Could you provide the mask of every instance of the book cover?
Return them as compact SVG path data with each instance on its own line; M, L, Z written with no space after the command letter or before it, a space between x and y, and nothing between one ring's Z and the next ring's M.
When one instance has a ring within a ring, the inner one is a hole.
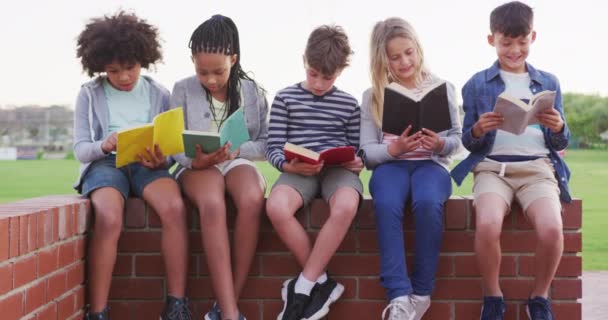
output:
M236 111L226 119L218 132L211 132L191 130L183 130L182 135L185 153L188 158L196 158L196 144L200 145L203 153L211 153L217 150L228 142L231 142L231 152L233 152L237 149L244 143L250 140L249 134L244 117L244 114L242 108Z
M545 90L536 94L527 102L504 93L500 94L497 98L494 111L503 114L504 120L499 129L518 135L522 134L525 130L527 126L540 123L539 122L535 115L546 109L553 108L556 94L556 92L554 91Z
M447 84L444 82L440 82L434 86L427 88L423 93L420 99L416 99L408 89L395 82L393 82L384 89L384 99L382 121L382 131L388 133L396 135L401 135L408 126L412 125L411 135L425 127L435 132L439 132L449 130L452 126L447 94Z
M139 162L137 155L140 154L145 157L147 156L146 148L154 149L154 145L158 144L162 152L166 156L177 154L184 151L184 147L180 135L184 128L183 108L179 107L156 115L151 123L135 127L121 130L117 132L116 168L118 168L134 162Z
M343 146L327 149L319 153L304 147L303 147L287 142L283 148L286 160L289 161L297 157L300 161L312 164L317 164L323 161L325 165L337 165L354 160L355 158L355 148L351 146Z

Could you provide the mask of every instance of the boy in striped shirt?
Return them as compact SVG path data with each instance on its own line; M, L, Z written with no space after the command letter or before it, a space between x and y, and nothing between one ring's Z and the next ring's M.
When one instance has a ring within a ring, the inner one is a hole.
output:
M283 285L282 292L284 307L277 320L322 319L329 311L329 305L341 296L345 287L328 277L325 269L347 232L359 206L363 187L358 175L364 166L360 157L339 166L314 165L294 160L286 161L282 147L288 142L319 152L333 147L350 146L359 147L360 110L357 100L351 95L336 88L334 82L349 62L349 57L352 53L347 37L342 28L335 26L321 26L313 31L309 37L304 56L306 80L279 91L271 107L267 159L282 173L274 185L266 205L266 211L274 227L303 270L296 278L287 280ZM294 216L298 209L306 205L319 194L329 203L330 214L312 246L306 231Z

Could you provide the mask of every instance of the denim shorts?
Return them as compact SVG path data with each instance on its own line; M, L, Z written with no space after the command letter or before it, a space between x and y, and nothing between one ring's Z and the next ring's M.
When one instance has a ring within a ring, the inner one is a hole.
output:
M133 163L120 168L115 168L115 154L110 154L105 157L94 162L88 167L78 190L82 195L89 197L91 192L102 187L110 187L116 189L122 194L125 199L131 196L142 197L144 188L150 183L160 178L168 178L173 179L167 169L150 170L139 163Z

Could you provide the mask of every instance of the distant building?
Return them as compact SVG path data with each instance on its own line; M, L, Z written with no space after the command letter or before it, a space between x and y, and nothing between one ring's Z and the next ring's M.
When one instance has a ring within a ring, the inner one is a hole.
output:
M0 146L5 147L26 146L51 147L49 146L63 147L71 144L73 135L73 110L67 108L63 106L40 107L36 106L26 106L12 109L0 109Z

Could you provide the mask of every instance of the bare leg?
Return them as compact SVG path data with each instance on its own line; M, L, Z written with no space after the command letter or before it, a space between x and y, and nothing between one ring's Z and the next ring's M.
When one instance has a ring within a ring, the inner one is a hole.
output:
M356 214L359 201L359 195L357 191L349 187L341 187L332 196L329 201L330 211L329 218L323 226L315 242L314 246L304 267L303 274L305 278L314 281L323 273L330 260L340 245L351 225L352 221Z
M551 199L547 198L542 198L533 202L526 211L527 215L535 229L537 242L535 261L536 276L534 289L531 294L531 297L539 296L547 298L550 286L562 256L563 248L563 228L561 216L561 209L558 203Z
M266 203L266 211L268 216L279 236L290 251L294 254L297 261L303 268L306 263L311 251L311 246L309 237L305 230L298 220L294 216L296 212L303 204L303 200L300 194L294 189L285 185L279 185L273 189Z
M224 318L237 319L238 313L231 266L230 247L226 220L225 187L224 176L214 167L206 170L187 170L180 177L186 194L199 210L201 229L202 241L211 277L212 285Z
M503 198L493 193L484 193L475 200L476 220L475 247L475 251L479 268L482 278L482 286L484 291L484 295L491 296L503 296L499 284L499 276L501 261L501 256L500 237L504 218L507 211L508 205Z
M185 294L187 271L188 250L187 245L188 237L188 233L186 221L186 212L183 200L178 185L173 179L167 178L162 178L154 181L147 185L143 191L143 199L158 213L162 226L162 251L166 272L168 294L178 298L183 298Z
M264 202L264 185L255 168L248 165L241 165L230 170L226 177L226 187L234 202L237 210L236 224L234 228L234 243L239 244L234 246L234 258L233 275L236 297L237 302L242 290L246 282L253 259L255 255L258 239L260 219L260 215L262 211Z
M121 193L116 189L109 187L105 187L93 191L90 197L95 215L95 220L89 248L88 278L88 282L90 305L90 312L100 312L106 307L111 283L113 269L115 264L117 252L117 244L121 233L124 204L124 199Z

